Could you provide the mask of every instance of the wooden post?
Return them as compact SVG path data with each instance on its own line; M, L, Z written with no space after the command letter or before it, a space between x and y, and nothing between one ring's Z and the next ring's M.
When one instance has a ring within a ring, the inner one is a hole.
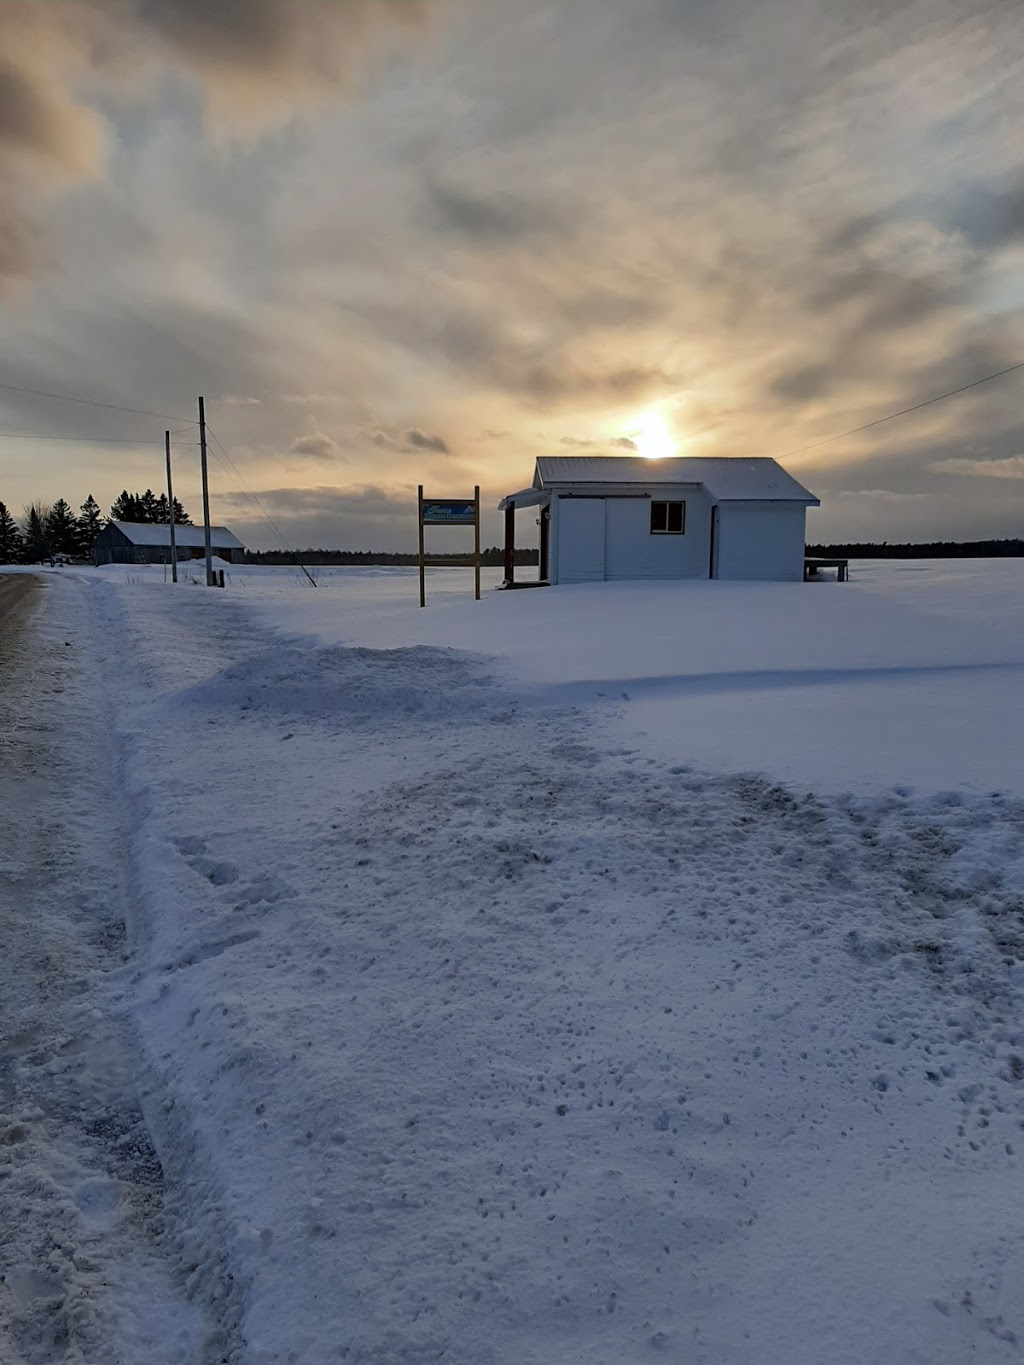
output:
M504 567L505 585L510 586L514 585L515 577L514 546L515 534L515 503L510 501L505 510L505 530Z
M549 548L550 526L550 503L542 506L540 510L540 538L539 561L539 581L546 582L549 576Z
M418 488L418 539L420 607L425 608L425 566L424 562L425 552L423 513L423 488L421 484Z
M171 563L172 583L178 583L174 513L174 501L172 479L170 432L165 430L165 444L167 491L169 511L169 532Z
M209 502L206 433L204 399L201 395L198 400L201 467L206 569L206 581L208 587L215 586L212 561L212 549Z
M480 524L480 489L477 485L474 490L474 562L475 584L475 600L479 601L481 596L480 580L481 576L481 547Z

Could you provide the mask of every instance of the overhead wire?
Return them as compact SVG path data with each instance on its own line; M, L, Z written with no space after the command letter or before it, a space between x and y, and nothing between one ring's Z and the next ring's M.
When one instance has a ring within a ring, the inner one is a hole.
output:
M46 435L31 433L0 432L0 439L18 439L42 441L71 441L107 444L146 445L163 445L163 441L147 439L123 438L88 436L66 435Z
M9 391L44 397L59 401L70 402L134 414L155 417L161 420L183 423L194 426L198 425L197 420L171 416L126 406L45 391L36 390L32 388L0 382L0 389Z
M774 457L778 460L784 460L793 456L845 438L901 417L962 393L1024 368L1024 360L1003 369L958 387L882 417L860 425L847 431L817 440Z
M213 453L223 467L230 469L242 487L242 491L252 500L286 552L293 556L312 586L317 587L316 581L299 559L297 552L291 546L281 532L258 496L252 489L216 433L207 422L206 431L219 448L221 454Z

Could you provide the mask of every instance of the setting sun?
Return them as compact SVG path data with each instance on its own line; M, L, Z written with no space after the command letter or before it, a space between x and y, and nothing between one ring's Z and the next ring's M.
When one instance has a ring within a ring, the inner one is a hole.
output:
M639 426L629 434L640 457L648 459L654 459L672 457L678 453L677 442L670 430L663 415L657 409L651 409L641 417Z

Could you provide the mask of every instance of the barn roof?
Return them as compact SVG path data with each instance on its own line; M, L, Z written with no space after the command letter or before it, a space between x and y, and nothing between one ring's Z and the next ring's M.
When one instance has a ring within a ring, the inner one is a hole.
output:
M703 485L715 501L749 500L792 501L818 506L818 499L780 467L774 459L763 457L677 457L652 460L634 456L546 456L537 458L534 488L547 488L553 485L664 485L668 484Z
M113 525L134 545L149 547L170 547L169 528L167 524L137 523L114 521ZM202 526L175 525L175 545L184 548L203 548L205 544L204 530ZM224 526L212 526L211 531L212 547L223 549L244 549L242 543Z

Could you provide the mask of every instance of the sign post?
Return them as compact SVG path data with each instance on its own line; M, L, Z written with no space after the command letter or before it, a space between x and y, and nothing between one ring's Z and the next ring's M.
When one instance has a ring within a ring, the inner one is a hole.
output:
M480 544L480 486L475 486L473 499L445 498L425 498L422 484L418 488L418 555L420 606L425 608L425 570L427 566L444 567L474 567L475 600L480 600L481 549ZM471 558L450 558L427 559L425 552L424 527L429 526L471 526L474 530L474 550Z

